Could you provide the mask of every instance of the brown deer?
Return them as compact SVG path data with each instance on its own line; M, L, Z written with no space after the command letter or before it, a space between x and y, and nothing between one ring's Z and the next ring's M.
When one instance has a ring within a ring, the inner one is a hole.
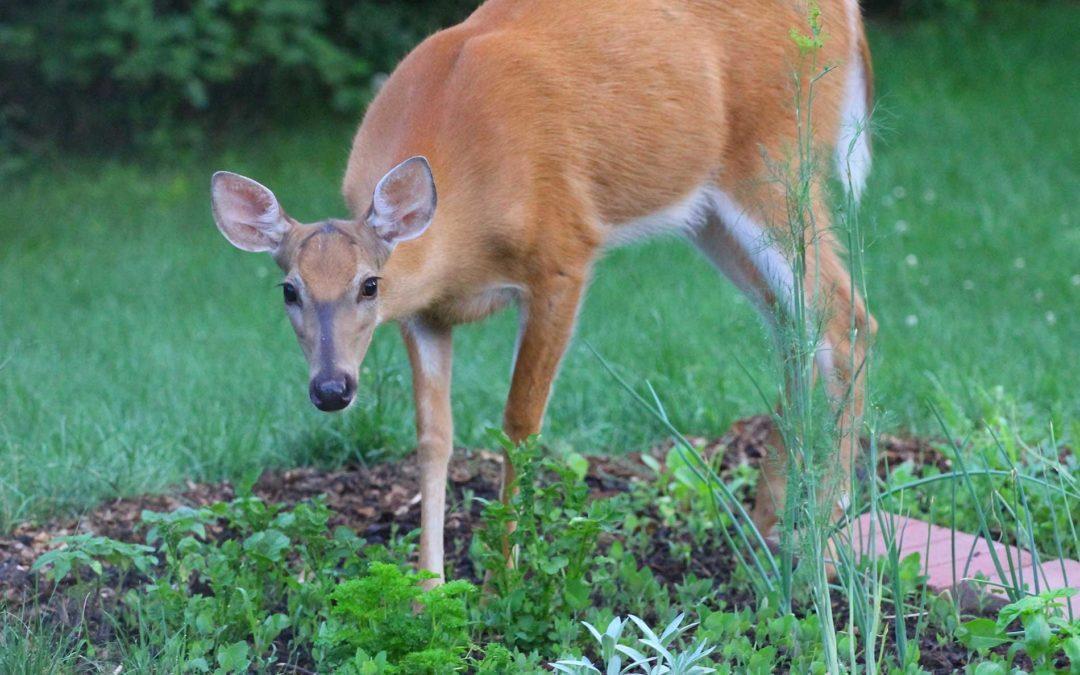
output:
M228 240L243 251L270 252L284 273L284 303L310 367L310 399L322 411L344 410L354 398L359 368L377 325L397 322L411 361L422 480L422 530L418 565L442 577L445 491L453 438L450 395L453 327L517 303L521 327L503 426L514 442L538 432L594 263L606 248L672 230L686 236L773 321L793 299L793 266L777 240L788 219L787 196L772 174L770 161L790 155L797 142L795 75L806 81L825 63L836 67L814 86L813 143L838 149L844 185L857 197L870 166L869 143L860 132L870 107L871 69L857 0L820 0L823 45L810 66L789 33L807 24L807 6L799 0L488 0L467 21L429 37L404 59L370 105L354 141L342 189L352 217L301 224L286 214L269 188L227 171L213 175L212 193L215 222ZM849 472L861 399L858 381L865 340L874 328L842 262L840 247L829 233L821 167L811 192L817 232L810 242L805 287L819 289L808 301L826 320L815 364L835 402L849 401L839 456L843 471ZM761 530L772 530L785 487L782 445L775 439L753 516ZM503 497L515 474L506 461Z

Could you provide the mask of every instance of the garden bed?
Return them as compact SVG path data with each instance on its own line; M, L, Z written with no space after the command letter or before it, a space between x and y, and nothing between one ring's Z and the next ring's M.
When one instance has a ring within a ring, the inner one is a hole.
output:
M143 511L168 512L181 507L201 507L234 499L238 491L229 483L189 484L171 494L141 496L110 501L75 519L55 519L42 524L23 524L0 540L0 596L8 611L27 619L35 616L57 626L81 631L94 642L108 643L115 629L106 616L123 592L139 583L138 575L107 573L97 603L63 591L31 569L37 557L56 547L56 538L85 532L135 544L145 541L147 527L140 521ZM265 472L250 488L251 494L269 503L291 506L322 496L331 513L329 525L349 528L369 543L385 543L420 526L419 467L413 455L398 462L330 470L307 468ZM452 577L480 583L482 575L468 555L474 529L480 526L482 501L496 499L502 461L501 454L480 450L457 450L451 462L446 526L447 560ZM710 580L719 591L717 600L731 608L753 606L755 600L750 587L731 582L736 565L732 552L722 545L702 547L687 532L662 527L651 533L651 545L641 561L666 588L682 583L688 575ZM771 422L765 416L738 421L721 440L691 439L727 480L759 464ZM588 457L587 481L592 499L601 499L629 491L635 482L655 481L655 475L639 452L622 456ZM908 461L948 470L948 460L930 444L918 439L883 438L879 472ZM940 641L932 632L924 632L920 646L922 665L929 670L946 672L963 665L969 651L957 643ZM652 448L647 454L662 464L670 444ZM695 548L691 557L674 555L676 541ZM209 539L225 539L231 535L225 528L209 528ZM848 610L839 596L833 612L840 621ZM743 487L738 494L748 505L752 495Z
M328 470L308 467L264 472L251 487L251 494L266 501L291 506L322 495L332 513L330 527L346 526L371 543L384 543L393 532L408 532L420 526L419 466L414 453L397 462ZM0 598L20 607L42 590L30 568L38 556L55 547L56 538L86 532L128 542L141 542L146 535L139 516L145 511L166 512L182 507L199 507L233 499L237 492L232 483L190 483L169 494L135 496L108 501L77 518L56 518L43 523L23 523L0 539ZM451 459L446 526L447 559L459 578L478 580L468 560L467 547L481 510L474 498L497 499L502 463L501 454L485 450L457 449ZM759 467L772 421L764 415L737 421L722 439L689 438L708 460L719 455L718 474L728 479L739 467ZM587 479L593 498L602 498L625 492L633 481L651 481L656 475L642 460L642 452L618 456L590 456ZM949 460L929 442L917 438L883 437L879 474L907 461L949 469ZM731 558L703 550L700 569L692 570L700 576L723 576ZM648 563L662 578L674 584L689 570L665 560L660 553ZM646 452L661 463L672 445L667 443ZM677 537L678 533L664 532L662 538ZM750 494L743 492L744 502L750 506Z

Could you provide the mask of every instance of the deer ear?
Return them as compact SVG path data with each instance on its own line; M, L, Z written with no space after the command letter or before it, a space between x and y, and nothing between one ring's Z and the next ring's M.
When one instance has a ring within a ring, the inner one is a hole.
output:
M380 180L375 189L371 209L366 221L379 236L391 245L419 237L429 226L434 216L437 200L434 178L428 160L420 155L406 160L391 170Z
M242 250L252 252L272 252L276 250L291 226L273 193L267 188L255 181L237 174L223 171L213 174L211 186L213 214L219 230L233 245Z

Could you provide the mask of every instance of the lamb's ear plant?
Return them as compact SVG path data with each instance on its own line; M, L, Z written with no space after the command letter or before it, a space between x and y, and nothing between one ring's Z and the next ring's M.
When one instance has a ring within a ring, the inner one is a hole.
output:
M657 634L644 620L632 614L628 619L614 618L602 633L589 623L584 624L599 646L599 663L595 664L586 657L560 660L550 665L556 672L572 675L704 675L715 672L708 657L716 650L704 640L699 640L680 650L675 643L685 633L694 629L698 624L682 625L686 614L680 614ZM635 642L624 631L632 622L638 629L640 635Z
M621 643L624 629L629 621L615 616L602 633L589 622L581 622L596 641L598 650L599 666L593 664L591 660L584 656L574 659L563 659L550 666L557 672L577 675L583 673L596 673L604 675L624 675L631 672L638 661L644 661L645 657L635 650Z

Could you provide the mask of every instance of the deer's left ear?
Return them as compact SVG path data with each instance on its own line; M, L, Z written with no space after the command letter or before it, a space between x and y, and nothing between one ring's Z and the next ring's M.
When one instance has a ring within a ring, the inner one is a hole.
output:
M426 231L434 216L437 200L434 178L428 160L420 155L406 160L391 170L380 180L375 189L371 210L366 220L379 236L391 245L417 238Z
M220 171L213 175L211 188L213 213L217 226L224 236L237 248L251 252L274 252L281 243L291 226L273 193L267 188L253 180L231 172Z

